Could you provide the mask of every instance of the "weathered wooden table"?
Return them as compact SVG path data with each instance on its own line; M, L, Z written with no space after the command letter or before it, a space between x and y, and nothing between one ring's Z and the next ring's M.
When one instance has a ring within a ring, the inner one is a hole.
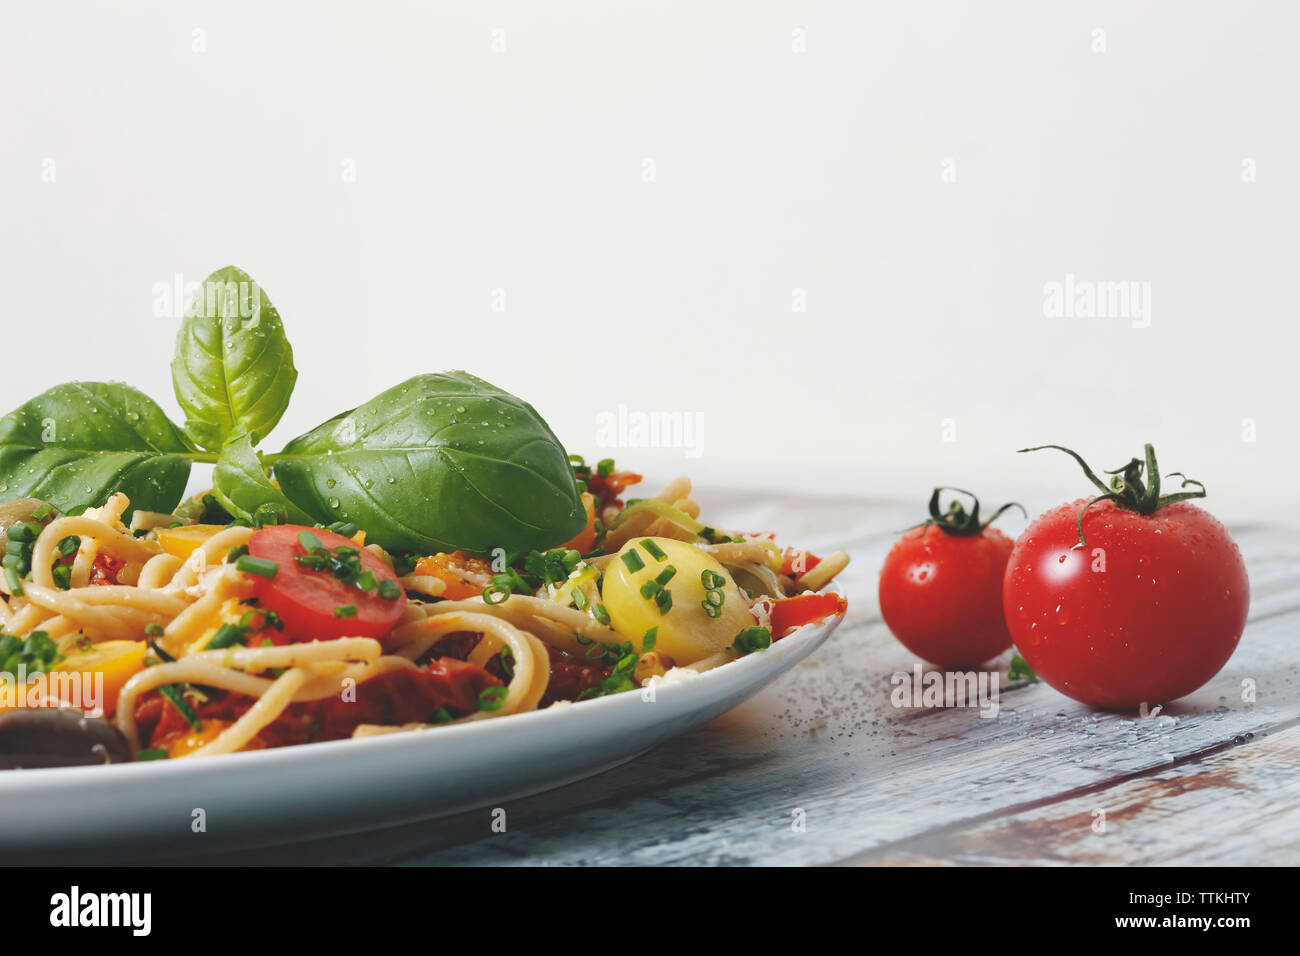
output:
M617 769L571 786L507 804L507 830L494 833L489 808L394 830L226 856L229 863L569 864L1300 864L1300 540L1293 530L1258 524L1232 528L1249 568L1252 596L1249 624L1235 656L1209 686L1149 717L1093 711L1038 683L1007 686L1004 656L999 713L989 720L970 708L898 709L892 705L890 676L916 663L880 622L875 577L890 543L916 516L915 504L837 500L791 503L757 495L700 495L711 518L728 527L775 530L814 551L849 550L855 561L842 579L850 598L849 617L820 651L765 692L714 722ZM1254 702L1242 699L1249 681L1254 681Z

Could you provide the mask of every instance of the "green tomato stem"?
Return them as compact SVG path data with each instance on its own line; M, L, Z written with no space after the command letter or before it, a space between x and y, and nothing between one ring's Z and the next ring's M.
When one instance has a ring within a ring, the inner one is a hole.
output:
M1048 449L1060 450L1071 456L1080 465L1086 476L1102 493L1088 501L1080 511L1076 520L1079 545L1085 544L1082 526L1083 517L1092 506L1103 500L1112 501L1118 508L1146 516L1152 515L1161 508L1178 501L1206 497L1207 492L1202 482L1187 477L1180 472L1171 473L1167 476L1182 478L1181 489L1195 486L1193 490L1161 495L1161 477L1153 445L1147 442L1144 448L1145 461L1135 458L1119 468L1103 472L1111 477L1108 483L1098 477L1080 455L1071 449L1057 445L1046 445L1020 449L1019 453Z

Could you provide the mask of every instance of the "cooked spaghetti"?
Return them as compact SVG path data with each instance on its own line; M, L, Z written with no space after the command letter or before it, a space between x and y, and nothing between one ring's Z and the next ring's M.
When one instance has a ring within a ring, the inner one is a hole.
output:
M25 673L7 678L21 705L68 705L57 693L23 697L21 684L57 674L79 674L103 689L102 711L115 723L134 759L183 758L435 727L507 716L645 687L719 666L766 647L805 623L844 613L844 598L824 590L849 561L842 551L823 558L777 545L771 535L725 532L702 523L689 480L678 477L656 496L625 503L620 496L641 477L574 461L587 515L587 525L575 538L551 550L523 555L390 552L366 540L366 529L247 522L203 508L213 500L200 495L177 515L135 511L124 524L131 502L115 493L102 506L69 516L31 498L2 507L21 514L0 526L10 558L0 585L0 671L16 660Z

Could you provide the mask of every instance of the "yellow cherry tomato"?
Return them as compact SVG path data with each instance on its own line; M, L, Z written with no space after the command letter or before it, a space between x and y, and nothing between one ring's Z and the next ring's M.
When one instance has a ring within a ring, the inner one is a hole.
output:
M147 646L144 641L112 640L92 645L84 650L75 650L69 653L64 660L51 669L55 672L80 673L83 688L92 688L96 674L103 674L103 694L102 705L105 716L113 715L119 694L127 681L143 668L143 660Z
M754 619L741 592L724 567L713 556L689 544L672 538L632 538L606 567L601 595L613 627L630 640L640 653L645 632L657 627L654 650L670 657L676 665L692 664L729 647L744 628L754 625ZM703 607L708 592L703 579L706 571L723 600L713 617ZM651 596L643 596L643 587ZM671 596L663 599L661 591Z
M215 534L227 528L223 525L194 524L196 525L184 525L173 528L158 528L155 533L160 544L165 552L183 560L188 558L193 552Z

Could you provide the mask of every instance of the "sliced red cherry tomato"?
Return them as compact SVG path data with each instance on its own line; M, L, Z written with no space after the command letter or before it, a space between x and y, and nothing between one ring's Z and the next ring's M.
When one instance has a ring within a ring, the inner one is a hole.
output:
M377 582L398 582L391 569L378 557L349 539L328 530L294 525L267 526L253 533L249 541L249 555L276 563L279 567L273 577L252 576L255 595L261 608L277 613L285 625L282 632L266 631L276 643L289 643L352 636L382 638L390 632L405 610L406 598L399 584L393 600L381 596L378 589L368 592L335 576L328 568L320 569L301 566L295 559L308 553L298 538L301 532L309 532L326 548L332 552L339 548L356 550L363 570L372 572Z
M801 595L777 600L772 603L770 618L771 633L774 640L785 636L798 627L824 619L844 612L847 607L846 599L839 594L831 593Z

